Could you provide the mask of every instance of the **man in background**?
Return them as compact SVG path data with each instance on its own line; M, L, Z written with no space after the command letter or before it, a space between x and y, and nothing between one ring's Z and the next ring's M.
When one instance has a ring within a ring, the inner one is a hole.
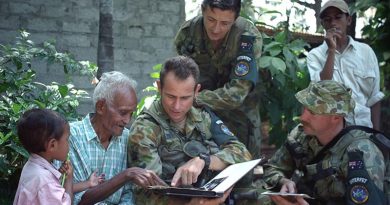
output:
M352 96L356 103L354 111L349 113L346 119L349 123L371 127L380 131L380 112L381 108L380 101L385 95L380 91L380 77L378 61L373 50L366 44L355 41L352 37L347 35L347 28L351 23L351 15L347 4L342 0L328 0L321 8L320 13L321 23L326 32L325 37L325 42L318 47L311 50L307 57L307 64L312 81L327 80L334 80L344 84L352 89Z

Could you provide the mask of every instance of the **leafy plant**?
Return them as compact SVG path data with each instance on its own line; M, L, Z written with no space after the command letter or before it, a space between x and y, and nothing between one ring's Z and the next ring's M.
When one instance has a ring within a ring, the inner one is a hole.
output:
M309 82L308 72L306 68L306 61L302 55L305 50L304 47L309 45L300 39L290 41L288 37L289 33L287 30L277 33L273 38L264 34L263 39L264 43L263 52L259 65L262 70L263 76L261 102L261 116L263 121L268 119L270 126L270 144L276 144L278 147L284 141L288 133L297 123L295 119L300 115L300 110L301 106L295 98L295 93L300 90L306 88Z
M5 183L15 185L18 179L18 174L28 156L27 151L21 146L16 133L16 124L22 113L32 108L46 108L54 110L64 115L69 121L77 118L76 108L79 104L79 99L88 97L86 91L76 89L70 82L72 73L85 74L93 77L97 67L87 61L78 62L68 53L62 53L58 52L52 43L44 42L42 46L37 46L28 38L30 34L22 30L16 41L15 45L0 45L0 91L1 95L0 102L0 184ZM37 82L37 73L35 67L35 63L40 61L60 65L60 68L65 74L68 83L63 84L55 82L48 84ZM12 186L4 186L10 188L9 192L14 191ZM7 192L1 188L0 193Z
M310 46L301 39L292 40L291 33L289 29L290 25L290 15L291 9L286 9L287 21L280 21L276 27L270 26L263 22L260 22L245 13L244 9L240 15L259 25L273 28L275 34L271 37L263 33L263 51L259 67L261 68L262 76L261 89L262 89L260 113L262 121L268 121L270 125L269 136L269 144L274 144L278 147L283 143L289 131L298 123L296 119L300 114L301 106L295 98L295 93L307 87L310 81L306 65L305 48ZM281 12L272 10L258 9L251 7L259 16L271 16L273 20Z
M143 92L147 93L144 97L143 96L137 105L137 109L134 115L134 118L140 114L142 110L146 107L149 107L155 99L159 98L159 92L158 94L157 84L156 86L153 82L153 85L147 87L142 90ZM153 67L154 72L150 73L150 77L153 79L159 79L160 75L161 74L159 74L161 70L162 64L158 64L154 66Z
M372 47L378 59L380 68L381 76L381 87L385 94L385 99L383 99L381 103L382 105L381 127L385 134L390 135L390 131L387 129L383 129L390 126L390 121L388 120L390 117L390 97L389 99L390 94L389 89L390 91L390 47L388 46L390 43L390 1L377 1L379 0L371 1L365 0L363 1L356 1L353 6L352 10L357 12L360 16L364 15L363 11L364 12L371 8L374 13L374 15L368 19L368 23L362 28L362 35L366 42L368 44Z

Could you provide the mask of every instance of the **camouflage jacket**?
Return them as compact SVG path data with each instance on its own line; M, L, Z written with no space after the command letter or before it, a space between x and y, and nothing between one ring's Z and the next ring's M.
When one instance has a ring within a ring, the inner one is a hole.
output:
M325 204L332 202L331 204L346 204L346 197L350 194L346 186L351 174L356 173L350 169L355 166L350 159L350 152L356 150L362 151L363 154L361 162L363 162L361 167L365 168L364 172L368 173L367 176L354 176L354 179L367 178L375 184L374 187L366 187L366 190L373 192L383 191L383 184L385 169L384 157L379 148L369 138L369 134L360 130L353 130L343 136L329 149L325 152L321 161L314 163L310 163L316 156L324 146L320 145L315 136L311 136L304 134L302 125L298 125L289 135L286 142L275 154L265 166L265 172L264 179L268 186L277 190L281 188L280 179L284 178L291 179L297 183L298 192L305 192L316 198L317 204ZM293 156L288 147L295 147ZM356 203L347 203L351 205Z
M201 91L196 100L197 103L209 106L227 125L248 148L250 152L256 156L259 156L260 150L260 132L259 95L260 89L256 83L246 79L235 78L234 73L234 69L240 46L240 35L247 35L256 36L253 45L253 56L257 64L256 69L259 70L262 42L262 38L260 33L254 25L242 17L238 18L225 38L221 46L218 50L214 50L210 42L204 29L202 15L184 23L176 35L175 42L177 53L181 55L186 55L194 59L199 66L200 74ZM258 71L255 75L259 75Z
M183 152L183 148L186 143L194 140L202 143L207 149L209 154L216 156L227 164L232 164L245 161L250 160L251 156L243 144L234 137L223 143L218 142L218 140L214 140L210 114L208 112L192 107L187 115L185 129L185 133L181 132L170 123L169 118L163 109L160 100L154 102L150 108L139 115L133 124L130 131L129 146L129 154L128 158L130 167L135 166L144 168L155 171L161 177L165 180L170 180L178 167L182 165L191 158Z

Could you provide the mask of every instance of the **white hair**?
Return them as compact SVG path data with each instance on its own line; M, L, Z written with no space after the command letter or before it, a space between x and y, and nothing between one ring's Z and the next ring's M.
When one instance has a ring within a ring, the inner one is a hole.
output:
M113 100L113 95L118 88L126 88L133 89L135 90L137 85L136 81L127 76L120 72L116 71L110 71L112 72L107 72L102 74L101 78L94 90L93 97L93 102L95 106L97 102L97 101L103 99L108 100L106 101L112 102Z

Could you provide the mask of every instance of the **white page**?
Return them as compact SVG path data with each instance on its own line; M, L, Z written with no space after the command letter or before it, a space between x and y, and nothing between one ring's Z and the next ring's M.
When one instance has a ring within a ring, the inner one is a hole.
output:
M251 170L258 164L259 164L262 159L255 159L257 160L253 160L245 162L234 164L229 166L222 171L215 177L202 187L207 189L205 190L210 190L210 189L207 188L214 185L213 184L217 186L211 190L213 191L214 191L218 193L223 193L233 185L246 174ZM224 180L222 182L218 182L220 180ZM216 185L215 183L217 182L220 184Z
M267 195L273 195L282 196L284 197L289 196L293 197L300 196L304 198L306 198L315 199L306 194L294 193L286 193L278 192L266 191L260 194Z

